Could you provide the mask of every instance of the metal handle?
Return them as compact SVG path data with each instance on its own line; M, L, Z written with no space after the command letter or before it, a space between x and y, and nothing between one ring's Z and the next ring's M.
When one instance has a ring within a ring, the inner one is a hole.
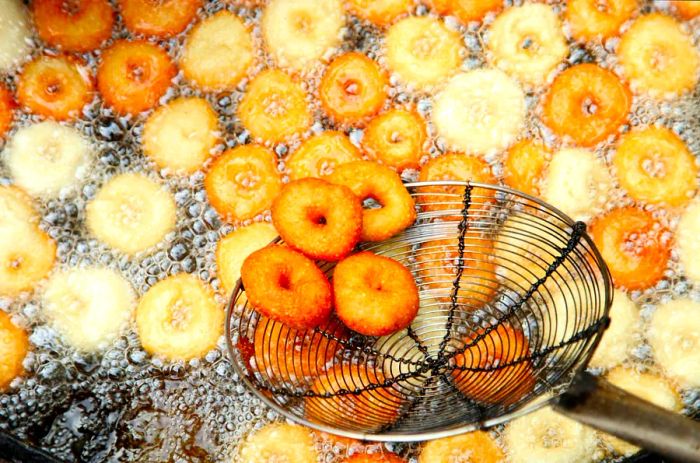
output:
M673 461L700 463L700 424L686 417L669 411L654 405L624 391L604 380L582 371L577 376L569 388L553 405L555 410L580 422L611 434L663 456Z
M45 451L31 446L25 443L11 435L0 431L0 462L5 461L2 459L7 459L11 462L32 463L62 463Z

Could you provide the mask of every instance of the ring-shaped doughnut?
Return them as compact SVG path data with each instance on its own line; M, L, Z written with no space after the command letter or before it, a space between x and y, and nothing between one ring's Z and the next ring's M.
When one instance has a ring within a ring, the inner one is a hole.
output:
M622 207L611 211L593 221L590 226L590 234L610 270L616 287L631 290L643 289L652 286L662 278L670 255L671 241L668 231L647 211L633 207Z
M622 36L617 51L623 74L628 79L633 90L647 93L651 96L660 99L674 97L692 89L698 81L698 74L700 70L700 54L694 45L692 39L682 28L680 23L673 18L659 13L653 13L638 18Z
M250 144L238 146L225 152L213 161L205 177L204 183L208 198L214 208L228 221L240 221L250 219L270 208L274 199L282 188L282 182L277 167L276 158L273 152L263 146Z
M489 239L470 235L465 238L465 245L462 257L463 265L463 271L459 283L459 288L456 294L459 306L465 310L475 310L480 308L490 301L496 293L500 285L497 277L495 262L487 257L495 253L493 242ZM424 242L416 252L416 261L419 275L426 288L430 290L439 301L450 302L458 267L455 263L459 259L458 243L456 239L443 239Z
M315 135L304 141L285 161L291 181L309 177L320 178L330 174L334 171L337 165L362 159L360 151L349 139L344 133L336 131L326 131L320 134Z
M587 63L569 68L557 76L545 97L543 108L543 120L557 135L570 137L577 144L584 146L593 146L615 132L626 119L631 107L632 97L629 90L614 73L595 64Z
M364 251L342 260L335 268L333 276L333 288L336 314L341 321L352 330L368 336L384 336L396 332L409 326L417 314L419 306L418 290L411 272L403 265L393 259Z
M93 83L87 69L80 65L77 61L66 56L54 56L44 55L38 57L26 65L20 74L17 89L17 95L19 104L34 113L58 120L65 120L79 118L83 107L93 99Z
M34 22L39 37L50 45L69 52L87 52L97 48L110 37L114 21L114 12L108 0L76 0L69 2L62 0L43 0L32 2Z
M638 0L607 0L603 2L599 0L569 0L565 13L565 18L569 25L573 37L578 40L587 41L606 39L618 34L623 23L629 19L638 7Z
M543 174L548 162L551 158L551 151L541 142L530 139L524 139L511 147L506 154L503 163L503 178L505 183L509 186L513 188L535 196L539 196Z
M371 199L380 204L380 208L366 208L363 212L363 220L361 241L382 241L395 235L415 222L416 214L414 201L404 186L398 174L387 167L368 161L355 161L338 166L334 172L327 177L330 182L347 186L363 201Z
M119 40L102 52L102 59L98 67L97 76L97 85L100 93L107 104L120 114L137 114L155 106L171 85L171 81L177 73L177 69L164 49L152 43L142 40L131 41Z
M438 157L430 159L422 168L418 179L424 182L450 180L459 181L467 181L491 184L498 183L491 170L491 166L482 159L476 156L457 153L449 153ZM422 194L418 197L418 201L426 211L436 211L456 209L461 210L461 198L464 192L464 186L430 186L421 188ZM495 192L491 190L479 190L477 195L472 196L470 210L482 210L488 202L492 202L495 196ZM461 220L461 215L442 218Z
M345 363L338 364L316 379L311 390L316 395L305 398L305 409L306 415L310 420L330 426L345 428L350 423L363 429L377 429L382 428L394 422L399 416L399 410L404 400L403 396L394 388L381 386L387 379L379 368L368 367L365 363ZM353 391L359 388L363 390L356 394L337 394L342 390L349 390Z
M414 5L413 0L348 0L345 5L349 12L378 26L386 26L390 24L399 17L404 15L410 12Z
M359 241L362 229L363 208L359 198L347 187L330 183L317 178L306 178L287 183L273 202L271 210L273 224L286 244L295 249L316 260L337 261L348 255Z
M149 0L119 0L119 5L123 21L126 28L133 33L153 36L159 38L167 38L182 32L194 18L198 9L203 5L203 0L160 0L156 2Z
M690 200L697 188L698 167L695 158L680 138L669 129L660 127L650 127L645 129L632 131L621 136L613 161L619 182L631 197L639 201L656 204L660 203L673 207L682 206Z
M501 323L488 333L483 329L465 338L465 345L474 344L455 357L454 362L457 368L451 373L458 389L471 399L490 404L510 405L518 401L532 390L536 381L532 371L532 366L529 360L525 360L529 355L529 341L520 328ZM469 370L469 368L493 369L491 370ZM462 371L460 367L468 368Z
M14 117L14 112L16 105L11 91L4 85L0 84L0 140L2 140L12 124Z
M321 80L319 87L319 98L324 111L339 123L356 124L377 113L382 107L387 97L386 88L389 82L385 73L376 62L359 52L349 52L334 59L327 68Z
M311 126L313 118L307 102L305 93L300 83L289 75L279 69L269 69L258 74L249 84L247 90L238 107L238 116L244 126L254 138L275 143L281 142L290 137L304 132Z
M8 314L0 309L0 339L2 339L2 343L0 343L0 392L4 392L13 380L24 372L23 361L29 348L29 344L27 332L13 323Z
M246 291L246 296L254 308L262 314L295 329L310 329L318 326L328 319L331 312L332 298L331 285L323 273L312 260L286 246L271 245L251 253L241 267L241 278Z
M536 86L544 84L551 73L567 55L569 51L559 18L550 6L538 2L516 7L512 7L500 14L489 28L488 42L489 58L493 64L525 84Z
M370 121L365 130L362 142L362 146L370 157L400 172L406 169L418 169L420 165L420 160L424 153L424 145L427 138L426 123L419 114L413 111L397 108L393 108L381 114Z

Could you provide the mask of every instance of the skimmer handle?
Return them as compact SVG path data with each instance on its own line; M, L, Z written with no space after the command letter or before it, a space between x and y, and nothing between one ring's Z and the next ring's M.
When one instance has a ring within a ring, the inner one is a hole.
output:
M685 462L700 463L700 424L686 417L661 408L632 395L604 380L582 371L577 376L567 391L557 399L553 406L555 410L580 422L606 432L677 462Z

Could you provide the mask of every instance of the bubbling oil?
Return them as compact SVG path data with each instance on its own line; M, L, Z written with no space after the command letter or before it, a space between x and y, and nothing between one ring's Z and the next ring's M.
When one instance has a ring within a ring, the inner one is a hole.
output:
M100 354L81 354L63 343L42 318L37 296L24 295L12 300L0 299L0 307L31 330L32 351L25 360L26 377L16 381L11 392L0 395L0 429L43 448L66 462L154 462L201 463L231 461L241 440L253 430L278 417L241 383L227 358L224 341L198 361L167 363L146 354L132 328ZM226 302L216 275L214 254L218 240L236 227L250 222L225 224L207 201L201 172L182 178L157 171L140 150L144 116L119 116L95 98L74 125L93 144L94 156L88 175L53 199L40 202L41 226L57 243L57 268L97 265L114 269L127 278L139 296L164 277L181 272L193 273L214 287L221 303ZM130 258L107 248L88 233L85 225L85 206L108 179L124 172L142 172L163 182L174 196L178 211L177 228L151 252ZM692 94L662 104L646 97L634 97L630 122L621 130L658 123L673 129L696 156L700 154L700 88ZM222 142L214 148L214 153L254 141L234 115L249 78L244 78L235 91L206 95L189 85L179 73L160 104L181 96L200 96L206 98L218 114ZM649 319L658 303L684 295L700 301L700 287L682 276L675 255L662 281L653 287L630 295L641 308L642 319ZM432 141L425 159L447 151L430 122L432 98L403 86L395 76L390 77L389 97L393 106L413 106L426 119ZM207 0L200 19L226 8L237 14L253 32L257 63L248 76L274 64L262 45L260 8ZM384 65L381 31L372 25L351 17L343 31L342 51L359 50ZM495 16L490 13L481 24L460 25L452 18L446 18L447 27L460 32L464 47L463 72L485 65L484 35ZM571 45L569 56L557 69L593 61L611 69L619 65L613 52L617 38L598 46ZM538 102L543 91L532 91L526 95L527 115L523 136L554 145L554 134L540 122ZM323 69L319 66L310 69L302 78L315 118L311 133L335 128L333 122L321 112L316 91ZM324 462L337 461L348 454L347 446L320 439L317 446ZM374 448L398 452L409 459L418 456L419 444L374 444ZM644 342L635 347L631 357L642 367L652 365L650 346ZM296 139L272 147L278 156L280 171L284 174L286 156L301 142ZM175 60L189 29L162 44ZM683 396L687 412L700 410L700 391L687 391ZM37 122L38 118L19 110L9 139L18 128ZM609 140L598 145L595 153L609 165L613 142ZM94 74L98 63L98 52L80 55ZM499 156L486 156L496 175L503 173ZM7 166L0 161L0 184L12 183ZM361 129L349 129L350 141L360 146L363 134ZM114 28L113 39L129 37L120 21ZM696 46L700 45L700 26L697 19L691 28ZM653 212L672 227L674 219L660 209ZM33 44L32 57L47 52L37 40ZM417 172L409 169L402 174L405 181L417 180ZM416 5L416 15L433 14L423 5ZM14 89L16 78L4 75L2 80ZM610 202L610 208L627 203L622 196ZM251 221L269 220L269 215L263 213ZM658 7L646 2L645 12Z

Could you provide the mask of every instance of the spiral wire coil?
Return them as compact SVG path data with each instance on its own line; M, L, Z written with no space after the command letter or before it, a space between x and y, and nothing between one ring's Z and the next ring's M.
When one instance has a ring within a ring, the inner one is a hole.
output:
M581 222L575 222L553 207L531 196L500 186L452 181L406 183L419 211L414 225L386 242L362 244L360 248L398 260L411 271L419 288L420 304L419 314L408 329L378 339L353 333L335 319L311 331L298 331L261 316L248 303L240 280L231 298L227 313L226 340L236 372L269 406L291 419L322 430L351 437L401 441L424 439L454 434L500 423L540 406L566 388L575 373L585 366L607 325L612 294L610 274ZM333 265L321 262L321 268L332 279Z

